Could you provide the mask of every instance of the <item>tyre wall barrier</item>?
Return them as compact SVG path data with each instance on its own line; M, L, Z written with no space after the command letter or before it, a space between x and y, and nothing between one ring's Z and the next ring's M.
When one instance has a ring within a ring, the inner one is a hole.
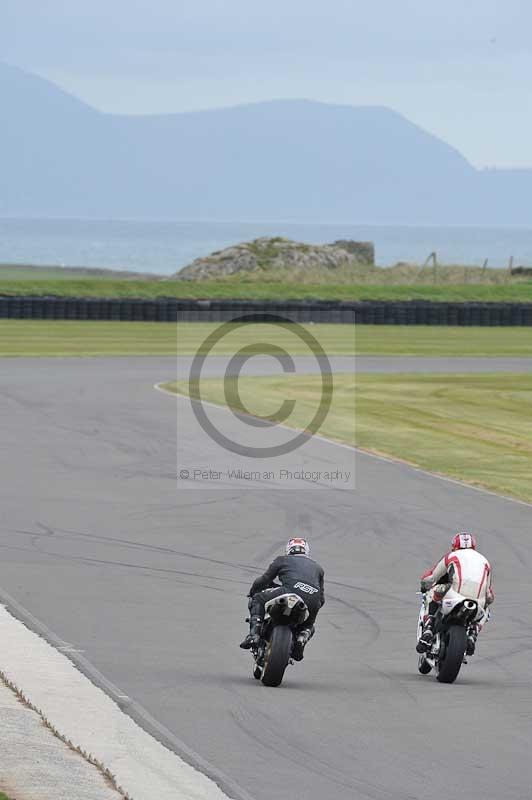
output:
M308 323L348 323L386 325L521 326L532 326L532 303L452 303L421 301L270 301L238 300L193 300L169 298L153 299L51 297L33 296L0 296L0 319L92 320L163 322L222 322L244 317L258 321L267 321L276 315L295 322Z

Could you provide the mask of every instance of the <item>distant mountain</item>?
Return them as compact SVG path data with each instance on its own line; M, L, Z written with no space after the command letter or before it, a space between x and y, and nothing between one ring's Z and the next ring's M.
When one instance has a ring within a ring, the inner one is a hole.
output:
M97 111L47 81L0 63L0 215L25 216L131 217L228 220L309 220L399 224L532 224L529 200L532 190L532 170L476 170L453 148L388 108L339 106L303 100L281 100L210 111L148 116L109 115Z

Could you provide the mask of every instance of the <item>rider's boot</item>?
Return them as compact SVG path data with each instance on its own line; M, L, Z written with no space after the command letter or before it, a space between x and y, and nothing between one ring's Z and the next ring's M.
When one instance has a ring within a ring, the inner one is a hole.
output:
M467 635L466 646L466 655L470 656L474 655L476 646L476 641L479 633L479 629L477 623L471 623L468 629Z
M250 632L240 644L240 648L248 650L258 645L260 640L260 635L262 624L261 618L257 616L252 616L250 619Z
M309 628L303 628L298 634L295 640L292 651L292 657L295 661L299 661L303 660L304 654L304 649L309 640L312 636L314 631Z
M426 652L431 647L434 636L433 628L434 624L434 616L428 615L425 619L421 636L416 646L416 651L421 654Z

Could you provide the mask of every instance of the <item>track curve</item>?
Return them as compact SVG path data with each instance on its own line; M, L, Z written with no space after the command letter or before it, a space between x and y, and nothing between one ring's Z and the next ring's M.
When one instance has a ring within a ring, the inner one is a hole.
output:
M445 785L445 794L475 800L522 800L532 792L532 768L528 754L532 728L530 648L531 508L426 475L408 467L357 454L357 491L351 494L316 486L313 490L278 492L263 488L175 491L175 399L153 391L152 384L176 376L173 359L138 359L3 360L0 398L3 414L0 546L0 585L67 642L82 650L92 664L190 747L234 781L253 799L420 800ZM439 556L452 530L468 527L478 532L483 550L494 564L497 601L493 619L479 641L478 653L453 687L417 675L414 647L417 576ZM236 646L244 631L245 594L252 579L299 523L310 529L315 555L326 567L328 598L304 663L290 670L281 689L269 690L251 679L249 657ZM338 464L349 452L317 439L312 445L323 464ZM195 457L193 436L179 445Z

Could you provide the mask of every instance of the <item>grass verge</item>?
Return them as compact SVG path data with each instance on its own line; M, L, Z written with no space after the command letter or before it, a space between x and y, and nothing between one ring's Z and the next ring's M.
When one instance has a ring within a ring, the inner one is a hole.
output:
M21 295L87 297L145 298L165 297L203 299L213 298L278 300L301 299L348 300L429 300L443 302L532 302L532 282L521 279L509 279L504 283L419 283L415 282L403 284L378 283L376 279L369 276L365 282L336 283L332 282L310 283L271 280L267 281L239 279L213 280L199 282L172 280L145 280L105 278L56 278L51 271L49 279L31 276L18 280L13 277L13 272L6 272L6 277L0 276L0 295Z
M183 355L196 353L208 335L220 327L218 323L192 323L92 322L29 320L0 320L0 356L108 356L131 355ZM511 327L505 328L425 326L361 326L320 324L303 327L316 337L328 355L345 354L443 356L530 356L532 352L532 327ZM231 354L244 345L263 341L287 348L293 354L309 355L309 350L303 342L283 329L272 325L235 325L232 333L222 339L213 354Z
M444 474L468 483L532 502L532 375L421 375L343 375L335 375L331 410L320 431L326 437L405 460L432 472ZM298 428L304 427L321 399L321 379L316 376L288 377L241 378L238 385L243 403L249 410L262 416L274 413L285 399L296 400L294 410L285 424ZM208 379L201 383L202 398L215 403L225 404L222 379ZM187 383L179 382L165 385L170 391L187 394Z
M216 323L152 323L13 320L0 320L0 356L74 356L189 355L197 352L208 335L221 327ZM294 355L312 355L307 346L296 336L276 326L268 325L234 325L213 352L218 355L235 353L241 346L263 342L285 347ZM307 328L329 354L353 353L355 333L352 325L314 325Z

